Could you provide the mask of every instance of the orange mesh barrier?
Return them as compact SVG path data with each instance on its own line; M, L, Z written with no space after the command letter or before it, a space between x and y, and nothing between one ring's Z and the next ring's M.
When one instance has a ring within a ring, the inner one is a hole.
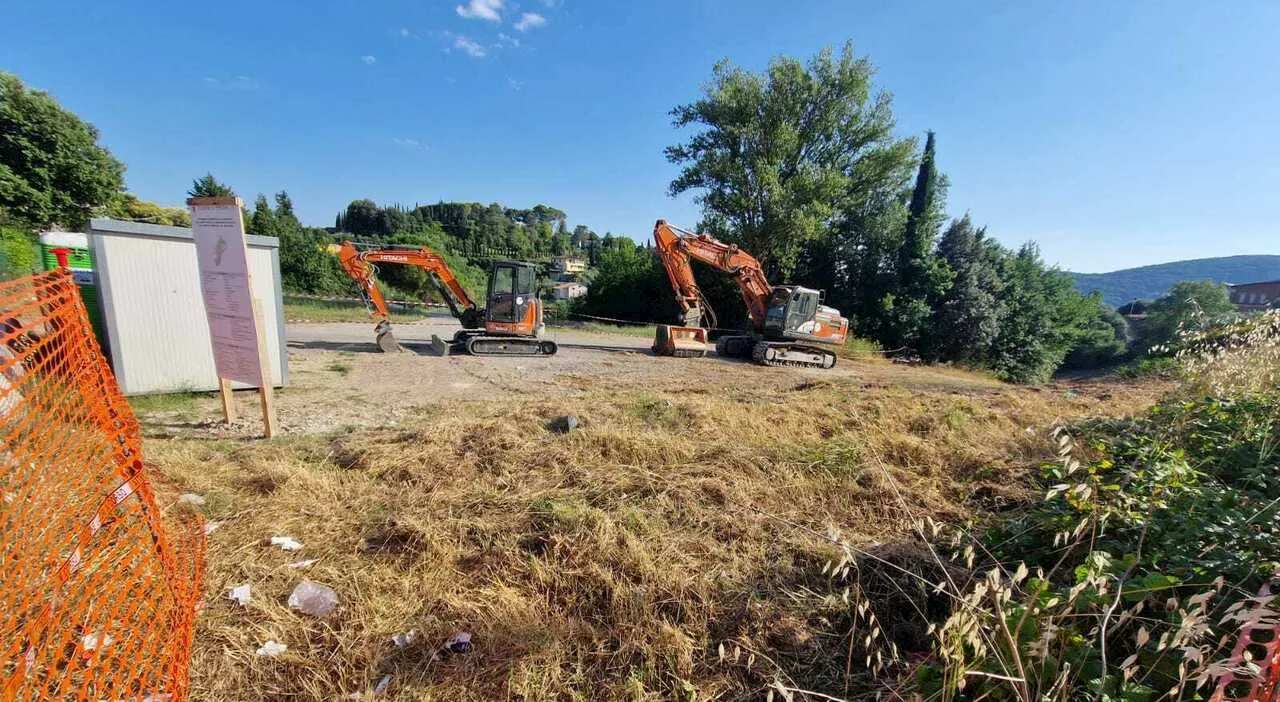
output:
M1257 596L1251 601L1254 606L1248 609L1234 650L1211 698L1211 702L1271 702L1280 698L1280 615L1272 607L1274 603L1271 583L1262 586ZM1280 570L1274 576L1280 579Z
M139 428L95 341L80 295L68 272L58 271L0 283L0 512L0 700L65 700L170 702L186 699L193 625L202 577L204 537L198 518L165 525L143 467Z

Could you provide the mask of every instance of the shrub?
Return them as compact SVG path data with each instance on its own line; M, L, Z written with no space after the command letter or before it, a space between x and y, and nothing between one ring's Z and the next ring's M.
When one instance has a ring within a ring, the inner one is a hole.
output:
M39 259L38 250L34 236L31 232L11 226L0 227L0 279L10 279L29 274L37 270Z

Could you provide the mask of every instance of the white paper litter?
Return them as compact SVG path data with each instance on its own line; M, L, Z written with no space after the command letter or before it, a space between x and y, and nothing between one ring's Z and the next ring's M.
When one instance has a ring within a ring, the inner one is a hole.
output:
M271 545L278 545L282 550L291 551L295 551L303 548L303 544L288 536L273 536L270 540Z
M206 503L206 499L200 495L192 493L183 493L178 499L178 503L183 504L190 504L196 506L202 506Z
M301 569L308 568L315 564L320 559L308 559L287 564L287 567L295 569Z
M408 631L396 634L391 637L393 644L398 648L403 648L413 643L417 638L417 633L415 629L410 629Z
M271 640L267 640L257 651L257 655L265 657L274 657L288 650L287 645Z
M234 601L243 606L247 606L251 597L251 591L250 584L242 584L229 589L226 595L227 599Z
M213 521L209 521L204 523L203 530L204 534L208 535L215 531L221 526L221 522Z
M85 651L92 651L98 649L100 645L103 647L110 645L115 640L109 635L102 635L95 633L92 633L82 636L82 646Z
M340 602L335 591L325 585L308 580L302 580L290 594L287 603L290 608L297 609L307 614L318 617L326 617L333 613Z

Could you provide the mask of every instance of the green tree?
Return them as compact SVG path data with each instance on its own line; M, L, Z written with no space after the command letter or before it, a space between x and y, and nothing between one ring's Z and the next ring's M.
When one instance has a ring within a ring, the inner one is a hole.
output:
M966 214L962 219L953 221L942 236L938 246L938 254L951 273L950 283L935 307L926 345L927 354L934 359L972 363L978 362L999 332L1001 306L991 285L996 278L993 271L986 270L989 261L984 254L984 230L976 228Z
M902 243L897 254L894 284L890 292L882 298L882 309L888 321L882 340L893 346L903 345L915 349L922 349L933 308L948 284L948 271L934 252L938 231L945 216L945 197L947 183L936 168L935 133L929 131L908 210Z
M806 65L793 58L775 58L763 74L752 73L724 61L717 63L703 98L672 110L676 128L703 127L686 142L666 148L667 159L684 167L669 189L672 196L695 190L704 211L703 229L741 246L759 259L771 277L785 279L793 275L807 243L824 238L853 194L877 188L884 175L878 164L902 157L903 143L894 137L891 101L886 93L873 94L871 61L855 56L850 43L838 55L825 48Z
M190 227L190 215L187 209L179 207L170 208L161 206L155 203L141 200L131 193L126 192L121 194L107 206L105 214L109 217L117 219L163 225Z
M1091 325L1100 315L1100 297L1079 294L1070 275L1045 266L1035 245L1027 243L1015 255L991 249L991 254L998 255L1004 313L1000 318L999 331L986 354L987 365L1004 379L1019 382L1041 382L1049 379L1072 349L1076 348L1087 335Z
M18 227L0 225L0 280L6 280L30 274L36 270L39 261L37 245L34 233Z
M352 201L348 206L343 217L341 229L357 237L366 238L380 238L388 234L385 228L385 221L381 216L381 210L374 201L366 198Z
M1230 300L1226 286L1210 280L1186 281L1175 284L1167 294L1149 305L1143 340L1144 345L1150 348L1169 344L1176 341L1180 329L1201 329L1214 322L1234 317L1237 311Z
M615 238L606 234L606 240L624 242L603 249L598 267L581 307L588 314L644 322L675 319L676 306L666 274L652 250L637 247L626 237Z
M260 193L256 199L253 213L248 219L247 233L262 236L279 236L279 230L276 219L276 214L265 196Z
M1100 368L1113 365L1123 360L1127 355L1131 332L1127 321L1112 308L1102 302L1101 294L1095 292L1089 296L1097 306L1098 314L1085 325L1074 347L1063 362L1063 367L1072 368Z
M191 187L188 191L189 197L232 197L236 195L234 191L227 185L219 181L210 173L206 173L206 175L194 180Z
M0 214L40 227L56 224L71 228L80 228L94 212L109 205L123 189L124 166L108 150L97 143L99 135L95 128L61 106L45 92L26 88L16 75L0 72Z

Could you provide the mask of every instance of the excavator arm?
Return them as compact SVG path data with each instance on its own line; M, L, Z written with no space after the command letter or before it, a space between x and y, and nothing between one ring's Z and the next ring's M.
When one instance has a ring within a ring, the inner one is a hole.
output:
M374 309L373 316L381 321L389 320L389 312L383 297L375 282L376 263L393 263L418 267L427 271L440 290L453 315L464 322L464 327L475 320L477 307L460 284L442 257L427 248L413 249L359 249L349 240L340 245L339 259L344 270L360 287L363 295Z
M459 319L465 329L480 328L483 315L454 275L442 257L429 249L389 248L358 249L351 241L344 241L339 248L339 260L343 269L360 287L363 296L372 308L371 315L376 320L377 345L384 351L394 351L400 347L391 332L389 314L385 300L375 282L376 263L393 263L418 267L428 272L430 277L440 290L453 315Z
M769 298L772 290L758 261L735 245L724 243L708 234L693 233L675 227L662 220L657 220L653 235L660 259L663 263L683 314L685 325L691 327L700 326L703 315L709 319L711 328L716 326L715 314L708 305L694 277L690 261L696 260L730 275L738 285L752 323L757 330L763 328Z

